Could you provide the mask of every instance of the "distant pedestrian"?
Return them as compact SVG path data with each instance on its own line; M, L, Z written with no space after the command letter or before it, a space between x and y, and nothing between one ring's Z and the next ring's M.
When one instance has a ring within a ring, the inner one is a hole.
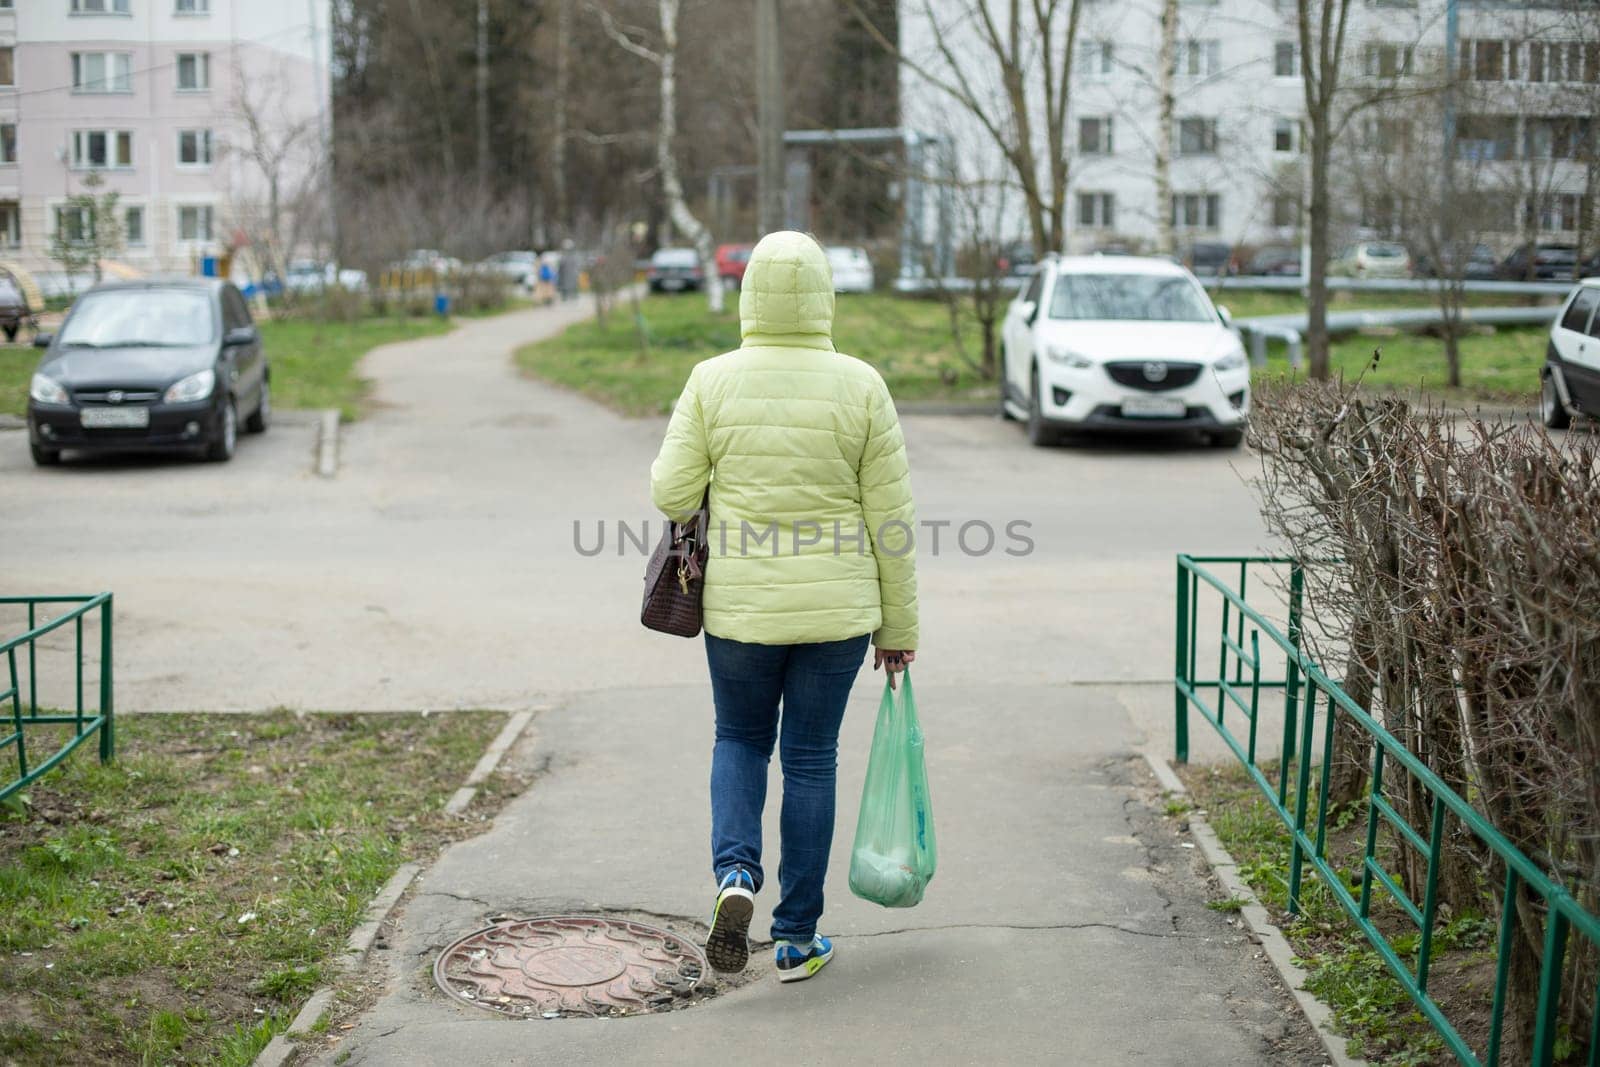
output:
M578 258L572 240L568 239L563 242L559 263L557 284L562 302L569 301L577 297L579 267Z
M870 641L890 680L914 659L918 630L911 485L901 430L889 391L875 368L833 348L834 287L829 263L817 242L803 233L779 232L764 237L751 254L740 296L742 347L694 366L651 470L653 503L670 518L682 520L697 510L709 484L708 559L703 592L703 626L716 717L711 773L712 866L718 889L706 951L718 971L739 971L746 965L754 896L763 888L762 823L769 759L777 742L783 771L780 890L771 929L780 981L808 979L832 958L832 941L817 932L834 829L838 735L846 703Z
M537 284L535 297L538 303L545 304L553 303L556 297L556 272L554 264L557 255L551 251L541 254L538 260Z

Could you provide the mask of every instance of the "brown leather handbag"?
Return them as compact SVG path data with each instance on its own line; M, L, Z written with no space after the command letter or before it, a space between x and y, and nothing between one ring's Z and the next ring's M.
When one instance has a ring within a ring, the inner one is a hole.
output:
M705 567L709 552L707 534L709 493L688 523L669 522L647 565L641 621L646 628L691 639L700 633L702 625L702 597Z

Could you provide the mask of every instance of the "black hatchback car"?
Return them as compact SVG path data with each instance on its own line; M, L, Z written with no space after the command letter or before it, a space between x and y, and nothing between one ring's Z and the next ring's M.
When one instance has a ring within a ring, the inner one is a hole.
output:
M214 279L179 279L105 283L79 297L56 335L39 334L34 345L47 349L31 380L28 410L30 444L35 464L56 464L64 451L188 451L226 462L234 453L241 424L250 432L265 432L271 416L270 369L244 297L232 284Z

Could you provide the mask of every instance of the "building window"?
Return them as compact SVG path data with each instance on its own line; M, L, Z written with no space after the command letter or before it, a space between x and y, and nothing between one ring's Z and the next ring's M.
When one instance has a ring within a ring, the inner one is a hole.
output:
M1530 222L1537 218L1538 229L1542 231L1561 232L1575 231L1579 224L1579 213L1582 207L1582 197L1577 194L1562 193L1541 197L1530 197L1525 204L1525 220Z
M1177 42L1174 58L1173 74L1178 77L1210 77L1220 73L1220 41L1212 39L1204 40L1189 39Z
M178 207L178 237L181 242L210 242L213 238L213 208L208 205L190 205Z
M1085 192L1078 194L1078 224L1083 229L1113 229L1115 225L1115 198L1112 192Z
M1577 82L1583 80L1583 60L1584 50L1581 42L1571 41L1535 42L1527 42L1523 79L1532 82ZM1591 74L1589 80L1595 80L1595 76Z
M145 243L145 230L144 226L145 212L143 206L131 205L125 208L124 219L124 243L130 247L143 247Z
M1524 159L1587 159L1591 133L1591 119L1579 116L1552 116L1548 117L1526 117L1524 121Z
M1299 122L1293 118L1281 117L1275 120L1273 131L1273 151L1277 153L1288 154L1297 152L1301 140Z
M1172 201L1171 221L1174 228L1188 230L1214 230L1220 228L1220 198L1219 194L1194 193L1174 194Z
M209 0L175 0L174 7L174 13L178 15L197 15L209 13Z
M0 0L0 11L7 11L14 10L14 0Z
M1479 81L1500 81L1505 79L1505 43L1497 39L1463 39L1460 44L1460 68L1466 78Z
M0 165L8 165L17 163L17 127L15 123L0 123Z
M1215 154L1217 147L1217 123L1215 119L1207 118L1181 118L1178 124L1178 153L1186 156Z
M1078 64L1080 74L1089 79L1099 79L1107 77L1112 73L1114 58L1114 46L1111 40L1089 40L1081 43Z
M91 211L85 207L57 206L53 208L54 232L63 242L72 245L81 245L93 240L95 232L94 217Z
M75 14L130 14L130 0L71 0L71 11Z
M1300 76L1298 43L1291 41L1277 41L1274 47L1274 76L1280 78L1295 78Z
M85 53L73 52L71 56L73 90L82 93L104 93L131 92L131 55L127 53Z
M192 130L179 130L178 135L178 164L186 166L209 166L213 161L213 144L212 131L208 129L196 129Z
M1366 46L1363 53L1365 76L1374 78L1393 79L1412 75L1413 70L1413 46L1393 43L1373 43Z
M132 135L130 131L96 130L77 130L72 133L72 167L80 169L128 168L132 166Z
M1457 159L1477 161L1513 159L1516 139L1516 115L1463 115L1459 120L1456 133Z
M20 246L21 240L20 205L17 201L0 201L0 247L14 249Z
M1279 228L1298 227L1300 219L1300 204L1297 196L1280 194L1272 197L1271 206L1272 226Z
M1112 119L1108 117L1093 117L1079 119L1079 151L1086 155L1104 155L1114 152L1113 145Z
M178 53L176 67L177 75L177 87L179 91L203 91L211 89L210 53Z
M14 76L14 47L10 46L0 47L0 87L10 87L15 85Z
M1365 148L1370 151L1388 155L1402 152L1409 146L1410 123L1401 119L1367 119L1363 125L1362 141Z

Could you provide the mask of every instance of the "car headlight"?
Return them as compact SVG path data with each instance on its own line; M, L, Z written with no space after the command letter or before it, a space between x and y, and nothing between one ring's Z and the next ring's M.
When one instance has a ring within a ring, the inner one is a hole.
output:
M1213 364L1215 372L1224 373L1243 369L1246 365L1246 359L1243 352L1237 350L1224 356Z
M197 401L207 398L212 394L215 384L215 374L213 370L207 369L188 376L175 383L166 390L163 399L164 403L184 403Z
M66 391L58 382L44 375L35 373L31 378L29 394L34 401L47 404L65 405L71 403Z
M1062 364L1070 369L1079 370L1087 369L1094 366L1094 362L1085 356L1062 347L1052 346L1047 346L1045 350L1047 357L1054 362Z

